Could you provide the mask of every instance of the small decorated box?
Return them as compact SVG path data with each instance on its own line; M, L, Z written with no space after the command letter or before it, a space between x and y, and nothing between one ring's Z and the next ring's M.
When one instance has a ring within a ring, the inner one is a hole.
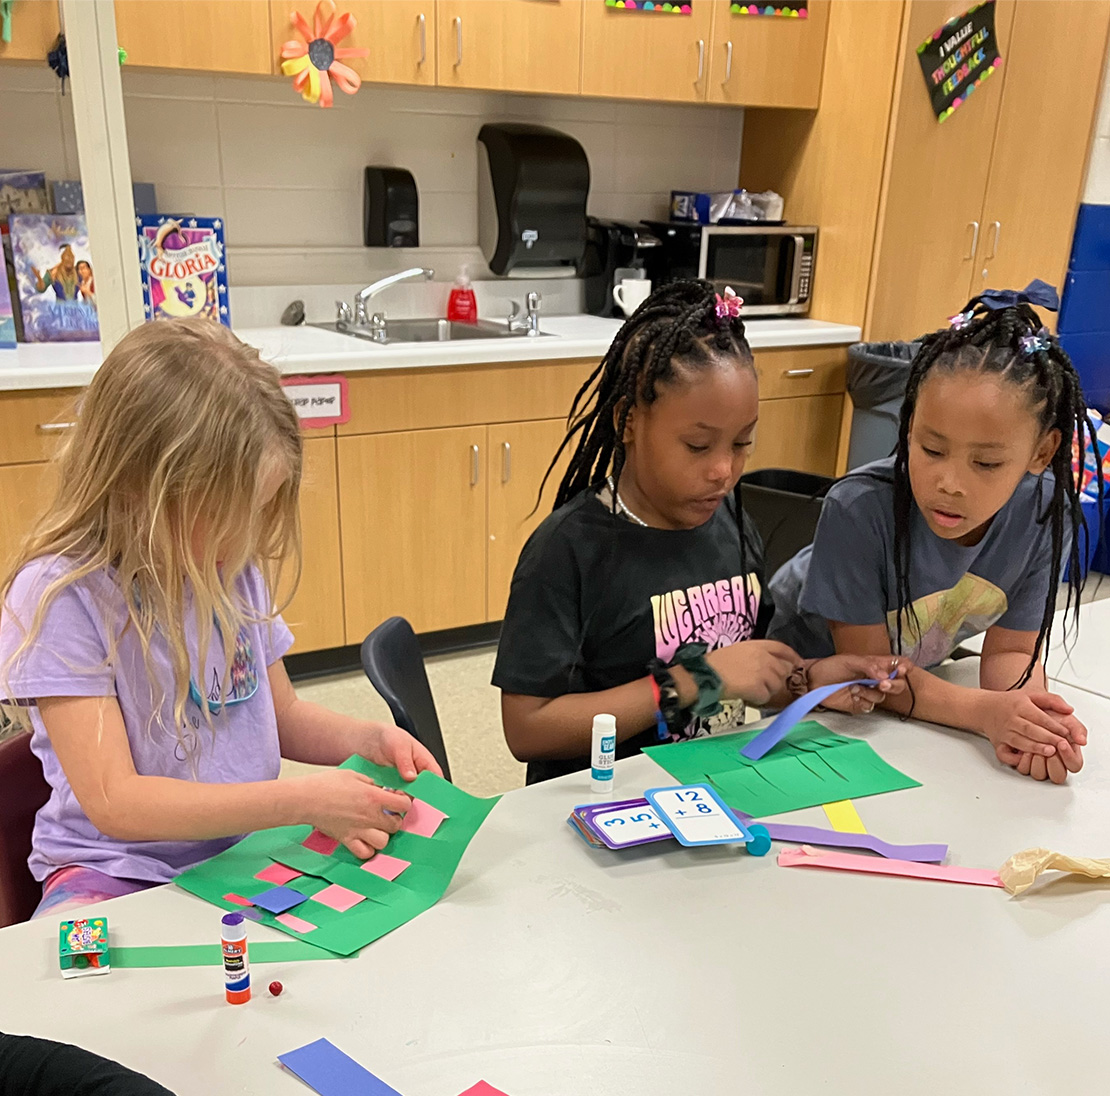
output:
M110 973L109 937L107 919L102 917L59 922L59 957L62 976L67 978Z

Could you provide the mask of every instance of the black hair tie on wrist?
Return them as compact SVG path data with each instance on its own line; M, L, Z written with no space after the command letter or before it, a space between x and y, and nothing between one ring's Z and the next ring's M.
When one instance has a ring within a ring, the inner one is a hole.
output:
M704 643L688 643L680 647L676 653L675 663L682 666L691 676L698 690L698 697L691 709L691 714L698 719L715 715L722 711L721 699L723 688L721 676L708 664L705 656L708 649Z

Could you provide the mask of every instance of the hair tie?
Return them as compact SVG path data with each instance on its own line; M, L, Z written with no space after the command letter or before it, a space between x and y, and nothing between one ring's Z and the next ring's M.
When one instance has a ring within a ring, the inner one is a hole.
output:
M971 309L965 312L961 312L949 317L949 322L950 326L957 331L962 329L969 324L974 317L974 313Z
M723 294L716 294L716 301L715 310L719 325L740 317L743 304L743 298L739 297L731 287L726 287Z
M1024 336L1019 340L1022 355L1027 358L1031 358L1035 352L1042 351L1047 351L1050 345L1046 337L1046 332L1043 327L1038 333Z

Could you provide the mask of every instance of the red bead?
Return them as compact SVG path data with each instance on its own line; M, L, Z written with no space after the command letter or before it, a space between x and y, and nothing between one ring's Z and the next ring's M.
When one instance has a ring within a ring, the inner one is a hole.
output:
M277 997L283 992L283 984L279 981L274 981L269 984L269 991L271 995Z

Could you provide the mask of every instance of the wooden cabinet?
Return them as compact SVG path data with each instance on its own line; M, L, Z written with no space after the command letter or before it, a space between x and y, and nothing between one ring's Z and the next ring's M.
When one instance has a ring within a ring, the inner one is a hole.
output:
M126 52L128 66L256 74L270 74L274 71L270 21L270 6L262 0L115 0L117 39ZM302 5L309 13L315 5Z
M75 415L80 390L53 390L49 391L13 391L0 394L0 465L39 462L51 459Z
M12 41L7 43L0 41L0 59L44 62L59 33L58 4L47 0L14 0L11 11L12 29Z
M304 443L304 462L300 496L303 561L300 581L295 595L282 613L294 636L293 653L341 646L345 643L344 610L340 543L339 498L336 441L333 432L323 436L306 437ZM279 604L284 600L283 591L279 589L277 599Z
M829 0L810 0L807 19L732 14L730 0L713 0L713 23L706 97L712 102L752 106L817 108L819 100L829 14Z
M600 0L590 0L584 11L582 46L582 92L588 95L640 99L696 102L705 100L710 61L709 50L713 18L713 4L707 0L694 0L690 15L625 10L608 7Z
M366 81L409 84L435 84L435 0L344 0L337 9L355 16L356 26L352 33L341 41L340 47L367 48L370 54L364 58L348 58L342 60ZM299 8L290 0L270 0L273 71L280 74L280 51L286 41L299 39L289 19L292 10L299 10L310 20L314 4L304 4Z
M583 4L580 0L437 0L438 82L441 86L565 94L576 94L579 90L580 48Z
M487 437L487 473L489 542L487 576L487 620L494 621L503 619L513 572L524 544L533 531L550 512L557 487L569 459L569 451L564 453L548 480L542 499L538 499L539 488L567 429L565 418L558 418L531 422L508 423L489 427Z
M391 615L405 615L417 632L459 627L486 621L486 587L485 426L341 437L338 442L346 635L347 643L360 643L372 628Z
M834 394L761 400L759 419L754 448L745 470L752 471L763 468L785 468L832 476L836 474L838 452L844 396Z
M21 543L48 504L56 482L54 466L47 463L0 466L0 513L4 514L2 535L0 535L0 577L6 576L15 559Z

